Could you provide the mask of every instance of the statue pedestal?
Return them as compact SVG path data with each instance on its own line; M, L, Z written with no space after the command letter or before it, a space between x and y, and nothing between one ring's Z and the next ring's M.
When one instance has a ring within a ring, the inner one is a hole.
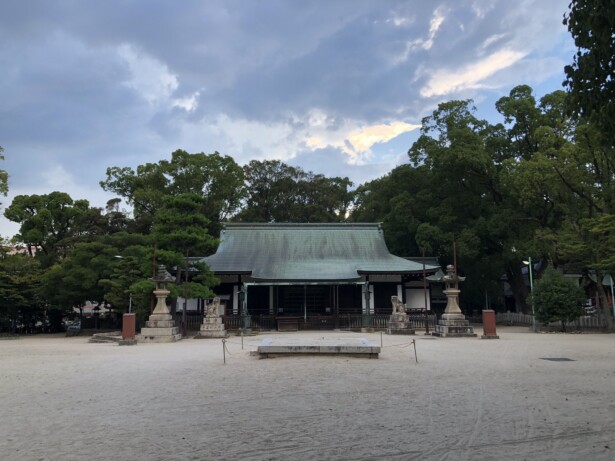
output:
M205 316L199 332L195 337L195 339L214 338L225 338L227 334L226 330L221 318L218 316Z
M255 336L256 334L252 331L251 326L251 317L250 315L242 314L241 317L241 328L238 329L236 333L237 336Z
M395 313L390 316L388 326L386 333L390 335L414 335L415 331L410 324L409 317L407 314Z

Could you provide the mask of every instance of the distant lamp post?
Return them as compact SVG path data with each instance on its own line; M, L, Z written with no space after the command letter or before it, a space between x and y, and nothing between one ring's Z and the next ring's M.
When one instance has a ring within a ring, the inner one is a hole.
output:
M536 332L535 311L534 301L533 294L533 266L531 257L528 257L528 261L523 261L523 264L527 265L529 270L530 293L531 300L532 316L532 326L533 332Z
M609 281L611 292L611 301L613 313L614 319L615 317L615 296L614 281L612 275L608 274L607 275Z

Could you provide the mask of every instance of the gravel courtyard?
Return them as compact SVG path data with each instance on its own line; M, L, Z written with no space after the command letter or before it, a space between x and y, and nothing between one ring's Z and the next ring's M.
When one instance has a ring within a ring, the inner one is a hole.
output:
M500 340L389 336L382 336L384 348L378 360L342 357L289 357L261 360L248 354L263 338L368 338L380 346L381 334L342 332L267 333L245 339L244 351L239 337L230 336L224 365L221 340L185 340L172 344L141 344L134 346L87 343L88 337L40 336L0 341L0 459L5 460L370 460L615 460L615 335L591 334L531 334L525 328L499 327ZM411 339L415 339L419 363L415 362ZM571 361L550 361L543 358L567 358Z

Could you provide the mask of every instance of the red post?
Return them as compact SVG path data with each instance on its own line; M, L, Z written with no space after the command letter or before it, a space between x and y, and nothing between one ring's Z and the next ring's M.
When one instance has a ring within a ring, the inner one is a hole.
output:
M134 340L136 335L136 315L133 313L124 313L122 321L122 340Z
M496 332L496 326L495 311L491 310L482 310L483 324L483 334L480 339L500 339Z

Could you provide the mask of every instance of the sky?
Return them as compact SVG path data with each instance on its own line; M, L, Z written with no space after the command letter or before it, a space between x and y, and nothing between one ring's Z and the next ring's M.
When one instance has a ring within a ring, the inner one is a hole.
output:
M564 66L572 61L575 46L562 21L570 0L404 0L181 0L3 0L0 4L0 145L5 149L0 168L9 172L9 195L0 199L5 209L16 195L44 194L58 190L101 207L114 196L99 187L108 166L132 167L169 158L174 150L226 154L242 165L252 160L276 159L326 176L347 176L357 185L387 174L392 168L407 161L407 151L419 135L421 119L431 114L439 103L455 99L474 99L478 116L494 123L503 121L494 108L495 102L520 83L532 86L537 97L562 88ZM0 236L9 237L18 232L18 225L1 216Z

